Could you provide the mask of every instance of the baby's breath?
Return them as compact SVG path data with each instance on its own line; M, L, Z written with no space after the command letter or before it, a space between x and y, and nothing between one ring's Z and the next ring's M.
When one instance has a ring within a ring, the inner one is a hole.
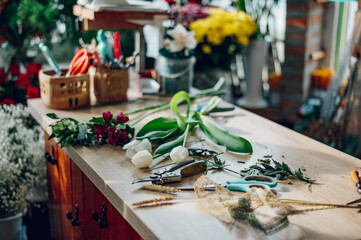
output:
M35 120L31 117L26 107L21 105L11 106L4 105L0 107L0 218L11 216L21 211L24 206L24 200L27 193L28 189L34 186L44 186L46 182L44 158L44 140L42 128L36 124Z

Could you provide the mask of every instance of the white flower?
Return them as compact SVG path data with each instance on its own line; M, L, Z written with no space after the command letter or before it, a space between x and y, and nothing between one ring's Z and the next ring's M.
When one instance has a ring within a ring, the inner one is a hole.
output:
M188 53L188 50L193 49L196 47L197 43L194 37L194 31L192 31L188 32L181 24L177 24L175 28L171 30L170 30L166 33L174 39L169 41L169 40L164 43L167 44L167 49L171 52L178 52L184 49L186 50L186 53Z
M176 163L180 163L185 161L187 160L189 156L188 149L182 146L178 146L174 148L173 148L170 154L170 158Z
M152 153L152 149L151 144L149 140L145 138L141 141L137 140L134 140L125 145L124 145L123 149L126 149L126 155L128 158L132 158L136 153L141 151L144 150L149 151L147 152Z
M153 158L152 160L152 156L147 150L143 150L138 152L132 157L132 162L136 167L141 168L149 167L149 165L151 165Z

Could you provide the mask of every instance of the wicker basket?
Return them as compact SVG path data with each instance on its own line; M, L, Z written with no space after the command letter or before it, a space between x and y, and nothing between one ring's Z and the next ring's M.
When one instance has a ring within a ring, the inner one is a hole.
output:
M55 72L51 70L41 70L39 73L39 81L41 96L42 101L47 107L55 109L75 109L90 105L90 90L89 92L90 84L90 79L89 74L83 74L74 76L64 77L66 76L54 77ZM64 74L67 71L63 69Z
M91 92L93 92L97 103L106 103L117 102L127 100L128 78L128 69L116 70L111 70L104 68L100 68L94 69L94 67L91 71Z

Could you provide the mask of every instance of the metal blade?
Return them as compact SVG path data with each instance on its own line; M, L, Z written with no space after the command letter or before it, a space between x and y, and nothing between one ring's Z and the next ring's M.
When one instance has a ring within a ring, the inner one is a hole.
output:
M354 201L348 203L345 205L350 205L361 202L361 198L359 199L358 199Z

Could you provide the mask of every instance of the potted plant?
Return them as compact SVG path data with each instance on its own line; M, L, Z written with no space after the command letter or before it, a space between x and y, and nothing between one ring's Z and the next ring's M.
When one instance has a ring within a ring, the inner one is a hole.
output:
M31 188L35 186L45 186L46 182L44 157L43 156L44 151L43 147L44 143L42 130L40 126L36 124L25 107L20 105L4 105L0 106L0 200L0 236L9 236L9 239L19 239L19 235L22 227L22 217L25 207L25 198Z
M157 68L158 72L162 78L162 84L163 90L167 93L175 93L181 90L188 91L192 83L193 77L193 69L195 62L194 51L193 51L197 44L194 35L194 31L187 31L181 24L177 24L174 29L168 30L165 42L164 41L165 46L159 50L159 56L157 60Z

